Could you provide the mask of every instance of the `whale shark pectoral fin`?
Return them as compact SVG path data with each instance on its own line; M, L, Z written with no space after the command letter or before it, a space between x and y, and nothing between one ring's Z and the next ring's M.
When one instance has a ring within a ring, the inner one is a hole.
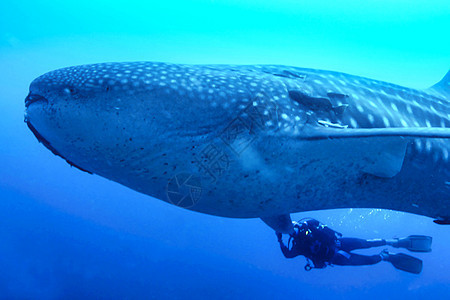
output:
M353 161L361 172L384 178L390 178L399 173L402 167L407 148L407 144L411 138L421 137L422 138L450 138L450 128L382 128L364 129L342 128L319 126L311 126L307 125L296 137L297 139L314 143L318 150L319 147L324 156L328 155L342 161Z
M447 217L440 217L434 220L433 222L440 225L450 225L450 216L445 216Z
M401 170L406 152L407 147L407 143L405 139L397 138L391 138L382 140L375 142L378 143L366 151L372 151L372 153L367 161L367 164L362 166L361 171L378 177L385 178L391 178L398 174Z
M285 214L281 215L277 215L265 217L261 217L261 220L274 230L285 234L290 234L294 231L292 222L291 218L289 214Z

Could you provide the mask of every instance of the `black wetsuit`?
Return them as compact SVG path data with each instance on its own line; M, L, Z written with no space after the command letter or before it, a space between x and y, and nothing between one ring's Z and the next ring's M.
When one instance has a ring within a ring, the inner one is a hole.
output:
M355 238L342 238L342 235L333 230L314 219L309 219L296 226L296 233L291 240L293 245L286 246L281 240L280 242L281 250L286 258L292 258L302 254L313 262L315 268L324 268L327 264L342 265L368 265L375 264L381 261L381 255L372 255L368 256L351 253L352 250L376 247L386 245L386 240L367 240Z

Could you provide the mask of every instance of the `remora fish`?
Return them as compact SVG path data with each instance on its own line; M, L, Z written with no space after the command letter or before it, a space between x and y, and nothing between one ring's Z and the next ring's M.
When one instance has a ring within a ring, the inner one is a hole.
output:
M450 219L450 85L450 71L439 83L427 90L415 90L380 81L334 72L283 66L188 65L145 62L105 63L64 68L44 74L33 81L26 102L26 123L40 141L55 154L82 170L102 176L159 199L199 212L226 217L247 218L259 217L275 230L288 233L292 228L289 213L332 208L385 208L434 217L438 223L448 223Z

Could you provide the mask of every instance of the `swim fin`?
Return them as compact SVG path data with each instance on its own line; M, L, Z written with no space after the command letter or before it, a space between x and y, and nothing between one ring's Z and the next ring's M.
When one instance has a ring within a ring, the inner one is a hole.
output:
M386 261L390 262L394 267L400 270L415 274L419 274L422 270L423 264L422 260L419 259L409 255L401 253L396 254L392 253L389 253L386 249L380 254L383 260Z
M403 238L398 238L394 239L391 243L387 243L390 245L397 248L402 247L400 248L405 248L411 251L416 252L430 252L431 250L432 237L430 236L416 235L410 235L410 236Z

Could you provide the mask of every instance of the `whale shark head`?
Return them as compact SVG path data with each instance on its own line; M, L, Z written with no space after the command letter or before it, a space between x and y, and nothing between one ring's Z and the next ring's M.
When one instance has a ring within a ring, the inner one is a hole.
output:
M134 164L143 157L151 163L140 172L148 172L157 173L161 166L152 166L151 160L160 155L175 156L181 149L174 146L184 140L204 138L223 118L223 113L216 114L217 110L193 100L188 94L189 90L198 89L198 83L193 81L174 83L171 78L185 77L186 70L173 70L170 76L163 64L135 64L105 64L64 68L44 74L33 81L30 86L30 92L26 99L26 122L37 138L54 153L64 158L71 164L85 171L99 174L122 181L114 177L128 164Z
M212 69L180 65L170 65L162 63L137 63L109 63L71 67L53 71L40 76L31 83L29 94L25 101L27 125L42 143L55 154L62 157L73 166L85 171L98 174L144 192L156 194L145 190L147 186L152 186L151 180L163 180L163 187L172 171L176 173L184 164L189 165L196 159L195 155L187 152L216 138L223 129L250 98L246 91L236 95L236 89L240 83L238 78L224 79L222 72ZM233 84L237 87L231 90Z
M211 105L203 105L209 100L203 94L208 92L202 85L205 81L200 78L195 78L195 73L187 82L185 74L192 70L180 68L169 71L164 64L113 63L64 68L44 74L33 81L30 86L30 92L26 100L26 121L41 135L39 139L45 139L55 149L70 149L71 154L84 145L101 145L115 149L126 144L142 142L145 138L146 147L157 147L160 140L174 138L186 138L202 136L215 128L223 119L224 112ZM95 147L90 146L90 151L96 151ZM107 149L101 149L102 154Z

